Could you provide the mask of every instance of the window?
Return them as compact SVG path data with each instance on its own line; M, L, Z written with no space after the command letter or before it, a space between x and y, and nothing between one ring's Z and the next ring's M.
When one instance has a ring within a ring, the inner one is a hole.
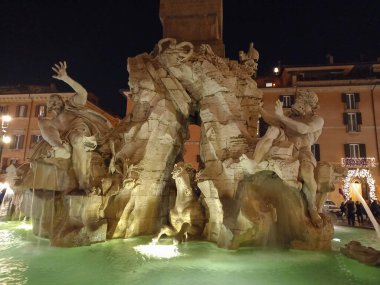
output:
M30 146L30 148L32 148L41 141L43 140L42 135L38 134L36 135L31 135Z
M35 117L46 117L47 112L47 108L46 105L37 105L35 109Z
M0 108L0 113L5 114L9 113L8 112L8 106L4 105L1 105Z
M16 117L25 117L27 116L27 112L28 106L26 105L18 105L16 108Z
M311 150L314 156L317 161L320 161L320 145L318 144L314 144L311 146Z
M279 99L283 104L284 109L285 108L289 108L293 105L295 100L295 96L293 95L281 95L280 94Z
M358 103L360 102L360 98L359 93L343 93L342 96L342 102L346 103L345 104L345 109L358 109Z
M345 156L345 157L354 158L362 158L366 157L366 149L365 144L354 143L344 144Z
M20 165L18 163L18 159L14 158L11 158L3 157L1 163L1 170L0 172L4 174L6 173L6 171L7 167L11 165L12 164L16 166Z
M13 164L14 165L18 165L18 159L12 158L10 159L9 160L8 166Z
M343 119L344 123L346 126L346 131L349 132L360 132L360 126L362 123L362 117L360 112L345 112L347 113L343 113Z
M10 145L10 149L18 150L23 148L24 138L25 136L21 134L17 134L12 136Z

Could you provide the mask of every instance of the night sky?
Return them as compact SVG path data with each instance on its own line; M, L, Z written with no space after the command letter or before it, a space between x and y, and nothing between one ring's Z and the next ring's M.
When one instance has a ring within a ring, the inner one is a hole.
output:
M119 94L118 90L128 88L127 58L145 52L150 52L157 41L161 38L162 28L159 18L159 0L88 1L80 0L49 1L33 0L0 0L0 85L35 84L45 84L56 83L58 91L70 91L64 84L51 78L52 73L51 67L56 61L67 60L69 74L91 92L100 98L100 105L110 113L123 117L125 110L125 98ZM250 0L224 0L224 16L223 37L226 48L226 57L237 59L238 51L247 49L250 41L254 42L260 53L259 74L266 74L280 61L282 65L322 64L326 62L326 53L332 53L337 64L362 60L376 60L380 55L380 0L334 0L326 1L298 0L290 1Z

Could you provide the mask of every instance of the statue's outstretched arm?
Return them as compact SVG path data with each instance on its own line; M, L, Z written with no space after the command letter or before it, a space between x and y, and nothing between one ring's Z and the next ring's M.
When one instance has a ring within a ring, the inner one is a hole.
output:
M273 126L280 127L281 125L281 123L279 119L274 115L270 113L266 110L262 108L262 106L259 107L259 112L262 118L268 125Z
M57 64L55 64L52 68L52 70L57 74L52 76L54 78L62 81L68 84L76 93L76 94L73 99L76 104L78 104L85 105L85 104L87 100L87 94L88 94L85 88L80 84L74 80L68 75L66 70L67 66L66 61L64 61Z
M324 124L324 121L322 117L316 116L310 122L306 123L298 121L295 120L285 115L282 108L282 104L283 103L278 100L276 103L275 110L275 114L280 122L288 128L300 134L306 134L315 132L321 130Z

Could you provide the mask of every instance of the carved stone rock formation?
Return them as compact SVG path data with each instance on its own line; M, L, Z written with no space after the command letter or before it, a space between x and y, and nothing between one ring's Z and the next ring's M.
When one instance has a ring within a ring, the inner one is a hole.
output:
M344 246L346 247L341 248L340 251L345 255L351 258L358 260L358 261L368 265L375 266L380 266L380 251L370 247L363 246L360 242L356 241L350 241L349 243Z
M31 214L34 221L34 233L50 239L55 246L76 246L113 238L124 238L141 235L174 235L181 241L187 234L193 238L211 241L225 248L236 248L245 244L266 245L272 244L303 249L325 250L330 248L333 229L331 221L322 215L320 219L322 224L317 227L310 217L310 208L301 191L305 185L298 178L300 163L294 152L293 145L282 142L274 146L253 172L248 174L240 157L252 158L257 141L257 123L263 95L252 77L252 70L243 64L216 56L209 45L201 45L197 51L190 42L177 43L175 39L161 39L151 54L144 53L128 59L129 82L133 109L122 122L103 138L103 148L96 148L91 151L93 162L90 167L95 168L89 191L65 193L71 187L63 177L71 174L59 167L45 173L53 177L48 181L35 178L30 171L24 179L34 196ZM203 167L195 174L183 161L184 142L188 139L188 126L191 119L200 123L201 130L200 153ZM50 183L56 183L57 188L46 187Z

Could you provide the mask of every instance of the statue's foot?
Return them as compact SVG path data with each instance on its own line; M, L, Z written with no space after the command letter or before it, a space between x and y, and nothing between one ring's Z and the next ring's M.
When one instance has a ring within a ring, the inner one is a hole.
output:
M321 228L323 225L323 221L322 219L317 212L318 211L310 211L311 220L314 226L318 228Z
M257 162L248 158L245 154L242 154L240 158L240 164L245 172L249 174L254 174L256 171L257 166Z

